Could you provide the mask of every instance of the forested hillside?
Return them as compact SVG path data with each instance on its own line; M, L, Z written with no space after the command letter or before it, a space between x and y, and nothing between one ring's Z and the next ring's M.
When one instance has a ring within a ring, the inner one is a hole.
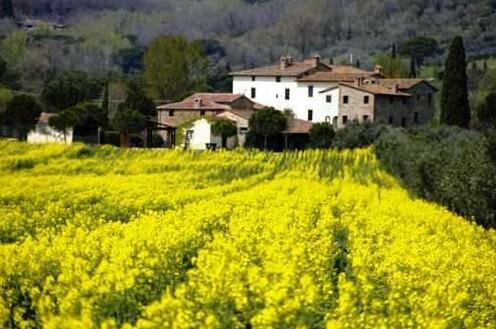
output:
M308 56L316 52L326 57L331 56L340 60L352 53L364 66L371 65L373 55L390 47L393 42L399 42L414 36L429 35L439 42L441 56L447 44L454 35L461 34L465 39L467 51L470 56L496 53L496 0L438 0L434 1L418 0L259 0L97 0L19 0L13 2L17 21L29 18L67 24L70 28L62 32L55 32L42 29L29 35L15 34L15 25L5 19L0 26L0 31L3 37L2 54L9 67L16 66L21 74L21 85L35 81L42 81L56 70L82 70L90 72L105 72L109 71L126 72L139 69L144 48L156 37L163 34L179 34L195 40L207 40L207 50L220 66L233 69L258 65L276 61L281 54L290 54L296 57Z

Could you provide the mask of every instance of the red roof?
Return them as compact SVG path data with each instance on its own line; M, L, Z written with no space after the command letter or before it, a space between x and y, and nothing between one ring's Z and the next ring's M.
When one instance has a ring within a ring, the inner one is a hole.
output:
M231 108L229 105L220 104L209 100L198 99L196 100L187 100L181 102L163 105L157 107L158 110L227 110Z
M196 93L183 100L183 102L188 101L193 101L196 99L201 98L202 100L215 102L218 103L232 103L237 100L245 96L241 94L223 93Z
M394 88L390 88L379 84L362 84L358 85L354 83L341 82L340 85L358 90L372 94L379 95L399 96L404 97L410 97L411 95L398 90L399 91L395 91Z
M282 68L280 64L257 68L235 72L234 72L229 75L236 76L277 76L296 77L304 74L313 69L326 70L330 70L330 66L327 65L321 62L317 65L315 59L310 59L303 61L299 62L293 61L289 61L286 67Z
M306 121L298 119L292 119L289 123L288 127L284 132L284 133L289 134L308 134L313 126L313 123L311 122Z

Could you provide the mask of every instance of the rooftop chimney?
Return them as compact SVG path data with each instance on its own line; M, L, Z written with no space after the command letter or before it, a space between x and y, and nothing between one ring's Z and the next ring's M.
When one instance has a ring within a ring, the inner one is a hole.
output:
M397 93L399 92L400 86L398 83L395 83L393 89L394 92Z
M290 58L288 57L281 57L280 64L280 68L281 70L285 70L289 65L290 61Z
M317 67L320 65L320 55L315 55L313 56L314 66Z
M201 108L202 104L202 99L200 98L196 98L194 102L194 108L197 109Z
M356 77L355 80L355 86L359 86L357 87L361 86L362 82L362 78L360 77Z

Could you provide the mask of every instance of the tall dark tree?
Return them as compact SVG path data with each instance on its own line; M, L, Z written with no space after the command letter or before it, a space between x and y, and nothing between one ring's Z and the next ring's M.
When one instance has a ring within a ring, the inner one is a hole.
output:
M393 42L392 47L391 56L393 59L397 57L396 46L395 42L394 44Z
M410 66L409 78L417 78L417 72L415 60L413 57L411 57Z
M465 51L462 36L455 37L450 46L448 55L445 66L444 80L443 85L441 99L441 123L448 125L456 125L462 127L468 128L470 123L471 116L468 97L467 79L467 67Z
M14 19L15 17L14 12L13 1L11 0L1 0L0 3L0 18L7 18Z
M282 133L288 126L288 120L286 116L282 112L277 110L272 107L268 107L258 111L254 113L250 119L249 123L249 127L252 132L257 135L263 136L264 140L264 149L267 149L268 142L268 138Z
M26 95L18 95L13 97L11 101L7 103L5 114L5 122L16 130L18 139L21 140L26 140L28 132L35 126L41 114L42 110L40 105L34 97Z
M103 97L102 108L106 113L108 113L110 104L110 100L109 85L110 83L108 79L107 80L105 84L104 95Z
M100 97L103 85L101 80L92 78L85 73L76 71L74 72L65 72L59 76L46 82L42 94L42 98L47 107L50 112L60 112L79 103L96 99Z

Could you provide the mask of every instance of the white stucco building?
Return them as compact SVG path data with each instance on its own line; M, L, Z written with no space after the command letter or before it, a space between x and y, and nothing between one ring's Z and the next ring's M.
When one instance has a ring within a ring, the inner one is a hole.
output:
M46 113L42 113L35 128L28 133L27 140L28 143L38 144L51 143L63 143L72 144L73 140L73 129L68 130L64 140L64 133L60 131L54 130L49 124L49 118L57 114Z
M432 97L436 89L424 80L416 79L383 79L382 68L377 65L374 71L366 71L352 66L324 64L318 55L311 59L298 62L289 57L283 57L279 64L270 66L235 72L231 74L233 78L233 94L243 94L252 101L281 110L292 110L296 118L313 122L328 122L339 128L353 121L361 122L370 120L375 121L379 118L386 123L416 124L426 122L430 117L432 111L424 115L420 111L428 111L418 107L429 101L432 105ZM391 108L406 107L400 114L390 113ZM422 84L426 88L417 88Z

